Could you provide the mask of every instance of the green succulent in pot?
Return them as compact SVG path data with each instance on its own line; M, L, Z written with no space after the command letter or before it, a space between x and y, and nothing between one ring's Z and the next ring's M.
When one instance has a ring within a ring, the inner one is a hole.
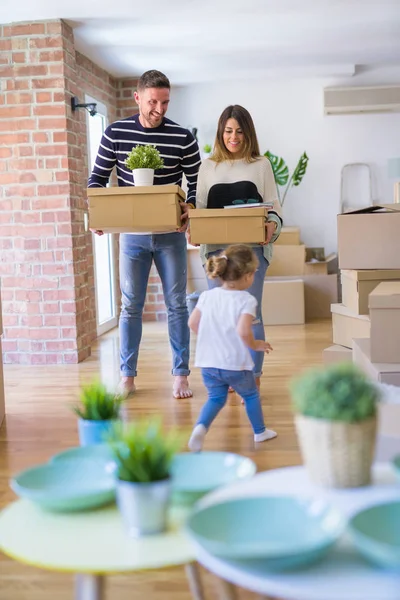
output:
M371 480L371 470L375 447L377 420L377 403L380 398L379 390L363 373L358 367L351 363L338 363L325 368L313 369L306 372L292 381L291 386L292 402L295 413L295 422L302 458L312 480L322 486L342 488L368 485Z
M95 381L82 387L79 396L80 402L72 407L73 412L78 416L78 426L80 445L84 446L102 443L107 432L111 429L115 422L119 420L121 407L124 400L122 396L109 391L104 384Z
M182 435L174 429L166 432L159 419L148 419L131 423L125 426L120 425L114 428L108 440L117 466L116 472L117 482L117 503L129 535L134 537L163 532L167 526L167 510L172 489L171 482L171 469L173 460L176 453L182 445L183 441Z

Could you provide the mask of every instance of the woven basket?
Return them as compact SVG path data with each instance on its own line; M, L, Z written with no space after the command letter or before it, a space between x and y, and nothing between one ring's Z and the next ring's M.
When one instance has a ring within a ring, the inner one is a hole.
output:
M357 423L347 423L313 418L300 415L296 415L295 420L298 439L303 460L311 479L316 483L323 486L333 488L345 488L365 486L371 482L371 469L375 448L377 421L376 417Z

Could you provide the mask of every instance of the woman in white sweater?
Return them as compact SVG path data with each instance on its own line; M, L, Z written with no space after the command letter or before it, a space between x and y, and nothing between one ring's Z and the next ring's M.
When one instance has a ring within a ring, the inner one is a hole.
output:
M215 209L234 204L240 201L246 203L250 200L267 204L269 208L265 243L251 245L260 263L253 284L248 291L257 299L257 312L253 324L253 333L255 338L265 340L265 335L261 312L263 287L265 274L272 256L272 244L279 236L282 225L282 220L274 176L270 162L266 157L260 155L259 146L252 117L246 109L238 105L231 105L224 110L219 119L212 157L202 162L198 175L196 205L197 208ZM204 265L209 257L219 253L225 247L221 245L202 245L199 251ZM265 353L253 351L254 373L259 387ZM221 285L219 281L208 279L209 288Z

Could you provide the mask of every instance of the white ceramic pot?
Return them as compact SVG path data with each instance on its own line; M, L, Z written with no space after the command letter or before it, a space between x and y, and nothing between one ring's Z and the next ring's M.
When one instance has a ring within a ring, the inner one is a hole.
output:
M135 537L139 537L145 535L161 533L166 529L168 504L171 491L171 479L149 483L135 483L118 480L116 490L117 505L121 513L124 524L130 536Z
M152 186L154 179L154 169L142 168L144 169L135 169L131 172L133 172L133 177L135 186Z

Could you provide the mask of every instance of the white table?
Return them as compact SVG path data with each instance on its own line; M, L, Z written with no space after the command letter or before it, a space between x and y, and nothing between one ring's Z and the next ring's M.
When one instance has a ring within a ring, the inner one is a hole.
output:
M226 581L266 596L288 600L400 600L400 574L386 572L366 562L353 547L349 538L345 534L335 548L323 561L306 569L288 572L268 573L262 561L230 561L216 558L196 544L196 556L198 561L210 571ZM304 467L292 467L268 471L257 475L251 480L221 489L208 496L200 504L204 506L223 500L251 496L290 494L298 496L318 496L326 499L348 516L362 508L377 502L400 498L400 482L397 483L391 465L381 465L374 466L372 486L349 490L328 490L317 487L310 482ZM229 597L229 589L225 596Z

